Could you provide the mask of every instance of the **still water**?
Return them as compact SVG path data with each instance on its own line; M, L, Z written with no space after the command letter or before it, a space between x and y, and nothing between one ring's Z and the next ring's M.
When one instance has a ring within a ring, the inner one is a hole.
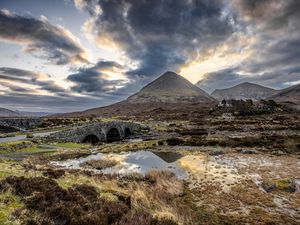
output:
M26 139L26 135L24 134L20 135L18 135L11 137L0 138L0 143L3 142L11 142L15 141L24 140ZM44 137L51 134L52 133L58 132L56 131L52 131L50 132L46 132L34 133L33 136L36 137Z
M117 160L118 164L112 167L100 170L94 169L89 169L83 168L86 170L90 170L95 172L99 172L109 174L118 174L123 175L132 173L136 173L145 174L150 171L157 170L172 171L178 178L185 178L187 175L186 171L179 166L177 162L182 156L181 154L174 152L162 152L140 151L135 152L130 152L122 153L114 154L116 153L106 154L100 153L86 157L78 159L73 159L62 162L52 162L52 165L58 166L71 169L83 169L81 165L88 161L92 160L107 159Z

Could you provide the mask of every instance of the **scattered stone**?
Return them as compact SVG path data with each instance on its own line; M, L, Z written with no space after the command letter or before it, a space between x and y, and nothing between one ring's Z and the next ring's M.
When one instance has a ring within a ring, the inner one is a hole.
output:
M31 133L27 133L26 136L27 139L30 139L34 137L35 136Z
M251 150L247 149L248 150L242 150L241 153L244 154L259 154L259 152L255 150Z
M213 156L217 156L225 154L224 151L220 150L214 150L210 152L209 155Z
M277 180L271 181L263 182L261 186L267 193L274 191L283 191L292 193L296 191L296 184L293 180L286 178L284 179Z
M278 156L285 155L286 155L286 153L280 150L276 150L278 151L272 151L272 153L270 154Z

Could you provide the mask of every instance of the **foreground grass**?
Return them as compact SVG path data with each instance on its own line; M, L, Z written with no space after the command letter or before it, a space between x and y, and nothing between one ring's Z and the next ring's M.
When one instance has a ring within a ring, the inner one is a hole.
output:
M158 145L159 140L146 140L148 141L131 142L119 144L116 143L104 144L97 147L97 150L103 153L109 153L113 152L116 153L130 151L144 150L148 149L152 149L159 145L159 143Z
M11 214L17 209L19 209L23 207L24 206L21 200L18 196L14 195L10 192L3 192L5 193L0 193L0 224L12 225L17 224L19 223L15 222L12 222L10 219Z
M11 142L4 142L0 143L0 154L3 153L7 153L20 151L22 149L28 148L33 146L34 144L30 141L15 141Z
M66 142L62 143L57 143L51 144L56 147L67 148L86 148L91 146L88 144L77 143L69 142Z
M148 225L177 225L212 224L235 224L230 218L222 216L204 208L201 208L193 204L193 197L187 189L182 181L177 180L173 174L166 172L151 172L144 176L136 174L125 177L120 180L113 176L109 177L85 175L81 173L72 172L66 174L55 181L41 176L31 177L10 176L1 181L3 187L8 185L14 195L2 188L2 192L3 198L9 198L12 200L6 203L7 207L1 211L2 215L3 221L7 221L15 209L22 208L21 219L23 224L30 224L34 223L39 224L43 221L49 221L44 224L57 224L57 221L62 221L58 224L76 224L86 225L101 224L106 225L110 224L119 225L131 224Z

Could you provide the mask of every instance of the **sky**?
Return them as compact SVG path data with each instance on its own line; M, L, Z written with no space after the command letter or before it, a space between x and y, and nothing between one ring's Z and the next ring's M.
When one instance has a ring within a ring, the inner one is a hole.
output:
M0 0L0 106L14 110L48 112L72 112L111 104L125 99L167 71L174 71L209 93L216 89L227 88L243 82L251 82L277 89L281 89L300 83L300 0L50 0Z

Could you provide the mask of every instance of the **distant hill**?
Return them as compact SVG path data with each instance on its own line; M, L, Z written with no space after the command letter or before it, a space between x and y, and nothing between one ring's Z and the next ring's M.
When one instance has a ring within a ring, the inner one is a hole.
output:
M243 99L243 100L247 99L251 99L254 101L256 101L267 98L279 92L280 91L271 88L265 87L260 85L247 82L236 85L230 88L222 89L217 89L210 94L215 98L220 101L224 99Z
M295 104L299 106L300 104L300 84L298 84L284 89L277 93L269 97L268 99L271 99L279 103L290 103Z
M53 117L66 117L89 116L133 116L147 116L151 117L153 116L175 114L185 115L185 119L188 114L194 112L198 112L209 109L209 108L217 103L215 99L205 92L191 83L181 76L173 72L166 72L158 78L144 87L140 91L123 101L104 107L95 108L80 112L53 115Z
M17 112L23 116L26 117L40 117L47 116L53 114L53 113L42 112L38 112L22 111L15 111Z
M36 112L20 111L17 110L15 111L4 108L0 108L0 117L39 117L51 115L51 113L41 112Z
M0 117L19 117L22 115L17 112L4 108L0 108Z
M132 103L143 103L156 102L177 103L200 102L208 103L215 102L215 99L208 94L204 91L197 87L181 76L173 72L166 72L158 78L144 87L137 93L131 96L127 100L127 102Z

